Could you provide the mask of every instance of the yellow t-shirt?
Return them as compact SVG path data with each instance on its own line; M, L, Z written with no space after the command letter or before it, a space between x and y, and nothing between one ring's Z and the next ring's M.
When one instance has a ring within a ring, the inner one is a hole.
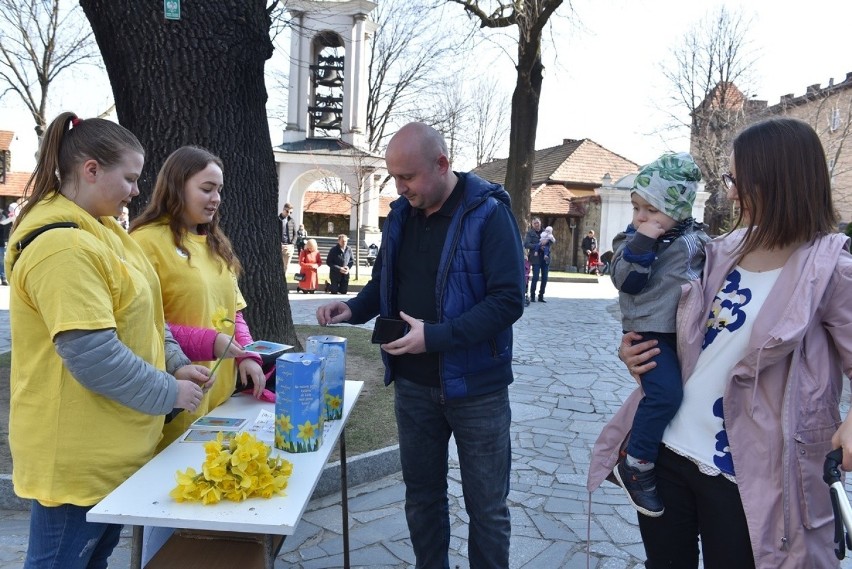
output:
M87 389L70 374L55 350L52 340L61 331L115 329L120 340L139 356L162 370L164 366L163 314L160 299L159 281L145 255L112 217L95 218L59 194L36 205L13 232L6 258L6 272L10 282L10 307L12 354L9 444L12 452L14 488L17 495L51 504L94 505L150 459L161 436L163 417L143 414ZM52 229L40 235L20 254L14 249L17 242L36 228L58 221L74 221L80 229Z
M155 223L134 230L131 235L146 254L159 276L162 288L162 301L167 322L205 328L213 328L212 318L217 309L224 308L229 319L234 320L236 311L244 309L246 305L239 289L235 274L209 252L206 236L187 233L185 244L191 255L190 259L175 246L171 232L167 224ZM235 360L228 359L223 361L216 373L217 379L194 413L183 411L164 427L164 437L158 448L159 451L180 436L194 420L226 401L234 393L236 376ZM195 362L210 367L216 362Z

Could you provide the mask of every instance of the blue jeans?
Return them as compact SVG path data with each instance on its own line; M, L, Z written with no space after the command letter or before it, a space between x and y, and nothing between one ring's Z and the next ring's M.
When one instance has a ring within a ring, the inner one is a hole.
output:
M676 334L668 333L640 332L643 341L657 339L660 353L651 360L656 362L656 367L641 376L641 384L645 395L639 404L634 418L627 449L628 454L638 459L655 462L665 429L676 414L683 397L683 386L676 345Z
M448 552L450 529L447 488L449 437L454 436L458 451L465 507L470 520L468 548L470 568L508 568L511 523L507 502L511 461L510 422L511 416L507 387L486 395L445 401L439 388L431 388L397 377L395 381L395 405L403 477L406 487L405 511L416 560L416 568L449 568Z
M92 508L66 504L55 507L45 507L33 499L31 509L29 543L24 569L107 569L108 559L119 541L122 526L114 524L90 523L86 521L86 513Z
M545 293L545 289L547 284L548 278L549 264L540 263L538 264L531 264L532 272L532 278L530 292L530 296L531 298L535 296L536 286L539 280L539 274L541 274L541 285L539 289L538 296L543 297Z

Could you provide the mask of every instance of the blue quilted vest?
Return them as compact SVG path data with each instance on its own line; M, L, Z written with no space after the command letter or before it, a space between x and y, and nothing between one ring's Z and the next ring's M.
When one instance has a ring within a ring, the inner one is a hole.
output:
M486 286L482 268L482 227L495 207L511 206L509 196L502 186L488 182L471 173L460 173L465 179L465 189L461 204L451 220L437 274L435 294L439 323L452 319L468 311L485 298ZM440 379L445 399L452 399L487 394L509 385L513 380L511 365L512 353L512 328L509 326L487 341L459 350L440 352ZM384 316L392 315L394 304L394 269L404 224L412 209L407 199L402 197L391 203L391 211L383 228L383 246L386 250L382 272L380 299L380 313ZM386 368L385 385L389 384L395 377L387 352L381 351Z

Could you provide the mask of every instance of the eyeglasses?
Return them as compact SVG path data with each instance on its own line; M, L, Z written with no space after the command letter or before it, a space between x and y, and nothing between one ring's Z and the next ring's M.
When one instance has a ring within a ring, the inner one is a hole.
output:
M730 190L736 186L736 179L731 173L725 173L721 175L721 179L727 189Z

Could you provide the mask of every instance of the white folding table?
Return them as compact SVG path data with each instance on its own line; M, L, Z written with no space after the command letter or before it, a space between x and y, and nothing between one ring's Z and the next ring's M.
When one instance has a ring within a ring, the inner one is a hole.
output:
M322 446L315 452L291 454L273 448L273 452L284 457L294 465L284 496L269 498L253 498L240 502L222 501L214 505L204 505L200 503L178 503L168 495L176 485L175 472L191 467L199 471L205 457L204 444L175 441L151 460L88 512L87 521L135 526L133 534L132 568L140 569L142 565L142 526L149 526L257 535L261 538L264 550L265 567L271 568L285 536L293 534L303 514L336 442L340 439L341 478L344 542L344 564L348 566L348 506L344 427L363 386L363 381L345 381L343 419L326 423ZM274 404L258 401L249 395L239 394L210 412L210 416L247 418L243 431L252 425L262 408L274 412ZM199 560L198 566L211 567L209 560ZM194 567L191 559L181 567Z

